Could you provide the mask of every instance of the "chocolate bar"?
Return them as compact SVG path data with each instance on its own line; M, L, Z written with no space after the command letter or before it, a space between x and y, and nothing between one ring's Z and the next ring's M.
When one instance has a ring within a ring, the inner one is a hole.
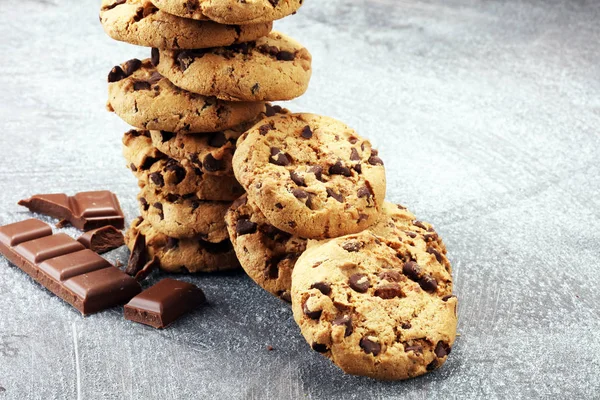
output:
M162 280L156 284L135 297L125 306L124 313L126 319L151 326L155 328L165 328L184 314L196 308L207 301L201 289L192 284L168 278Z
M35 219L30 219L0 227L0 253L42 285L85 315L94 313L126 302L141 291L140 285L132 278L106 261L105 259L64 233L53 234L50 225Z
M121 231L111 225L109 225L86 232L77 239L77 240L87 248L99 254L101 254L113 250L122 246L125 244L124 237Z
M80 230L87 231L107 225L111 225L119 229L124 229L124 215L117 198L115 194L109 191L93 191L78 193L72 197L65 194L41 194L35 195L28 199L21 200L18 204L27 207L30 211L58 218L62 221L66 221Z

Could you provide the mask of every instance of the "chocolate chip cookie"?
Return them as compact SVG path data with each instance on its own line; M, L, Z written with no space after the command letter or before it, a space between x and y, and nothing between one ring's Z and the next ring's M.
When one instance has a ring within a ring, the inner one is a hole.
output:
M214 132L235 127L246 121L256 118L264 108L264 103L258 102L229 102L218 100L213 97L206 97L181 90L159 74L152 65L149 59L143 61L132 59L121 65L113 68L108 76L109 98L107 106L109 110L114 112L126 122L140 129L164 130L171 132Z
M273 21L295 13L299 9L304 0L245 0L241 1L237 0L151 0L157 7L171 14L187 18L203 20L207 18L223 24L246 24Z
M229 235L241 265L249 276L260 286L272 294L290 302L291 298L290 294L292 273L296 261L306 247L306 240L278 229L269 223L259 209L249 201L245 195L233 203L225 218Z
M171 49L192 49L225 46L255 40L268 34L272 28L272 22L244 25L225 25L210 21L200 21L178 17L159 10L148 0L103 0L100 13L100 21L106 33L113 39L142 46Z
M160 151L168 156L179 160L186 159L205 174L222 176L223 175L233 175L232 160L237 140L241 134L264 118L280 114L286 114L290 112L278 106L272 106L266 102L264 111L255 119L228 130L218 132L201 134L180 134L164 131L150 131L153 145Z
M301 95L306 91L311 75L311 56L306 48L281 33L273 32L268 35L255 41L224 47L217 47L209 49L185 50L159 50L159 57L153 59L158 71L177 86L185 90L207 96L214 96L220 99L234 101L263 101L290 100Z
M417 376L440 367L447 359L455 339L457 320L456 314L457 300L452 294L452 281L449 268L438 261L435 255L404 240L408 236L402 236L402 240L389 240L368 231L321 242L312 242L294 266L292 284L292 304L294 317L307 341L314 350L326 356L347 373L387 380L398 380Z
M291 114L286 116L276 116L263 120L240 137L233 161L235 175L246 190L249 198L260 209L271 224L283 231L302 237L319 239L344 235L361 231L377 222L386 192L385 170L376 150L372 149L370 142L362 138L353 130L337 120L311 114Z
M166 194L183 196L194 195L202 200L221 201L233 201L243 194L243 190L233 175L223 176L217 176L205 174L188 160L178 161L159 152L153 147L149 131L132 130L124 134L123 141L123 153L127 161L128 166L139 180L140 187Z
M239 265L229 239L219 243L210 243L199 238L181 239L173 238L158 232L149 222L140 217L132 223L125 236L126 245L132 250L138 233L145 236L145 249L149 260L156 256L160 263L160 268L169 272L211 272L238 269Z
M138 199L142 217L146 220L159 232L171 237L179 239L197 237L212 243L217 243L229 239L224 219L225 214L231 204L230 202L207 201L198 199L195 195L182 196L170 194L157 193L147 187L140 192Z

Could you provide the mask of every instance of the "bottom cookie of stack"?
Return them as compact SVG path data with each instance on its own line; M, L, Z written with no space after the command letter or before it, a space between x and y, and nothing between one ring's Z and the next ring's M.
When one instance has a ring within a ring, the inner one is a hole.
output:
M240 266L230 241L227 239L217 243L208 242L198 237L177 239L166 235L158 231L147 221L143 217L139 217L132 224L125 236L125 242L132 251L136 236L140 234L145 237L146 249L148 259L156 257L160 263L160 269L169 272L212 272L238 269Z

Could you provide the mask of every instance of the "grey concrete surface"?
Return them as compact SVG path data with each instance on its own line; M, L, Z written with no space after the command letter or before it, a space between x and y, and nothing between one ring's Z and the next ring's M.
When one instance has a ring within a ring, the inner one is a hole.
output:
M304 43L314 55L314 76L307 95L286 105L291 109L323 113L343 120L378 145L388 170L388 199L408 205L420 218L434 223L448 245L459 300L460 336L446 366L428 376L406 382L386 383L344 375L325 359L309 350L293 321L289 308L251 283L243 274L184 276L204 288L212 304L161 332L125 321L119 308L85 318L37 285L23 273L0 258L0 399L291 399L600 398L600 119L600 2L565 0L539 1L407 0L309 0L298 14L275 25ZM99 1L55 0L0 1L0 225L30 217L15 202L36 192L75 191L109 188L117 193L130 221L136 216L136 181L125 168L119 143L127 125L104 110L107 74L111 66L149 51L108 40L98 23ZM127 260L123 250L109 254L110 260Z

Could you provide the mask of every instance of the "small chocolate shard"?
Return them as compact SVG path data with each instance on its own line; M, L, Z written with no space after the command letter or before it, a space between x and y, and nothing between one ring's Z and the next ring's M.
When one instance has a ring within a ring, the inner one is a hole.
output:
M155 255L151 260L146 263L135 275L134 277L136 281L140 282L146 279L152 272L160 267L160 262L159 260Z
M146 246L146 241L145 237L142 233L138 232L134 240L134 244L131 251L129 259L128 264L125 270L126 273L131 276L135 276L145 266L148 261L147 258L148 256Z
M113 226L105 226L92 230L88 231L79 237L77 240L87 248L99 254L102 254L120 247L125 244L122 232Z

